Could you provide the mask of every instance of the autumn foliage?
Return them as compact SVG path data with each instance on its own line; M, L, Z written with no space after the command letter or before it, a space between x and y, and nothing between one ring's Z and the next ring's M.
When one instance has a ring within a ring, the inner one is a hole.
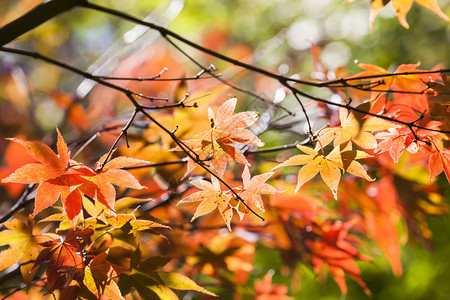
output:
M372 261L375 247L388 262L394 275L402 276L401 247L409 239L428 245L432 244L432 233L427 224L428 217L448 213L441 186L450 183L450 154L449 141L450 91L449 70L439 67L429 70L419 69L420 64L400 65L393 73L376 65L357 63L362 72L354 74L344 69L332 71L346 76L338 79L328 78L329 72L320 67L319 47L313 46L316 72L323 72L321 81L317 77L294 79L236 61L215 52L209 54L255 73L256 81L269 78L283 95L296 101L296 107L260 96L255 101L261 105L251 105L252 91L238 88L221 77L212 66L191 77L180 72L165 74L166 69L149 79L149 86L138 86L136 81L143 81L143 66L123 76L121 64L110 76L96 76L30 52L1 47L0 51L37 58L92 80L97 84L83 106L69 94L55 92L50 95L65 112L65 119L46 140L33 142L31 131L9 139L1 170L3 191L12 210L2 217L0 271L17 269L24 284L1 290L18 297L25 295L53 296L62 299L162 299L229 297L259 299L291 299L289 289L297 286L293 279L290 287L272 282L272 273L258 275L259 279L250 282L257 246L277 250L282 259L284 273L294 277L298 264L306 265L321 281L331 275L343 295L348 294L347 279L355 281L366 295L371 296L371 287L364 281L360 266ZM285 113L281 119L303 114L306 131L289 135L289 141L280 138L283 129L276 129L275 112ZM391 1L402 27L409 28L405 18L413 1ZM165 47L158 45L162 64L174 66L180 64ZM304 86L325 90L342 100L336 102L309 92ZM380 9L386 5L387 1L372 1L370 16L371 27ZM434 1L417 1L443 18L449 20ZM170 42L178 36L157 26L149 26ZM309 116L313 110L326 125L321 128L311 124ZM199 67L201 63L188 56ZM208 52L197 45L197 50Z

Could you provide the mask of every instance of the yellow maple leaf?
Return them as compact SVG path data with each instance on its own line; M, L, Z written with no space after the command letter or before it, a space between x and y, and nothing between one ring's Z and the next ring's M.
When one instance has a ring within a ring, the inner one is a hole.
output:
M348 109L342 107L339 112L339 116L341 125L339 126L328 127L324 128L317 133L321 135L315 148L316 151L324 147L334 140L333 146L336 147L349 141L364 149L375 149L377 146L377 141L371 131L378 131L387 129L401 127L397 125L380 118L372 117L365 119L357 118L353 112L349 113Z
M409 25L406 20L406 16L413 4L414 0L392 0L392 4L394 10L400 23L404 28L409 29ZM370 28L373 32L373 24L376 18L376 17L383 7L387 5L391 0L372 0L370 7L370 14L369 18L370 22ZM437 0L415 0L415 2L429 9L435 13L444 20L448 22L449 18L445 14L439 7Z
M185 203L200 202L194 215L191 220L191 222L195 219L201 216L212 212L217 208L228 228L231 232L231 227L230 225L233 213L232 208L229 203L232 198L230 194L221 190L220 183L215 177L212 177L211 182L199 179L190 181L191 184L200 189L200 191L193 193L179 201L177 204L178 205Z
M335 147L328 155L320 154L314 150L305 146L297 145L297 148L306 154L295 155L272 169L288 166L305 165L299 171L297 185L295 191L296 192L307 182L309 181L319 173L324 181L331 190L336 200L337 198L337 191L339 182L341 177L341 173L340 168L344 171L371 181L374 181L367 173L362 165L354 159L358 159L370 157L370 155L362 151L351 150L351 144L348 142Z
M38 269L33 269L33 262L37 257L42 249L41 243L53 239L60 237L52 233L38 234L37 230L33 230L33 222L30 220L27 225L18 219L14 219L2 224L8 229L0 232L0 246L9 246L9 248L0 252L0 272L20 261L21 264L20 269L25 282L29 287Z

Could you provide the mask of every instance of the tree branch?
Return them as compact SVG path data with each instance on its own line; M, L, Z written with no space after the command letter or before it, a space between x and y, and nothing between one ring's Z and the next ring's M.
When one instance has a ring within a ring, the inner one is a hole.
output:
M330 105L346 108L353 111L369 115L407 126L411 126L410 123L397 120L387 116L374 114L345 104L340 104L318 97L313 96L294 87L289 83L294 83L312 86L315 87L327 87L330 83L325 81L325 83L301 80L280 75L253 65L247 64L229 57L217 52L204 47L183 37L176 33L166 28L147 21L141 20L131 15L116 10L91 3L85 2L82 6L118 17L139 24L146 26L157 31L170 43L174 45L168 37L172 37L183 43L188 45L202 52L245 69L258 73L265 76L279 81L284 86L297 95L319 102ZM432 131L443 133L450 133L449 131L425 128L417 125L411 127ZM445 70L435 70L420 72L422 74L429 72L433 73L447 71ZM376 75L379 77L395 76L397 74L390 73L392 74L386 74ZM350 78L333 81L333 83L339 82L343 83L351 79ZM179 47L176 48L181 51Z
M116 90L125 94L131 94L134 96L152 101L156 100L160 100L167 101L168 99L164 98L152 97L146 96L139 93L134 92L115 84L103 80L98 77L91 74L92 73L85 72L75 67L59 61L47 56L41 54L37 52L28 51L6 47L0 47L0 51L22 55L42 60L59 67L69 70L86 78L97 82L105 86Z
M27 32L35 28L58 15L86 2L86 0L49 0L51 1L44 2L17 19L0 28L0 47L12 41Z

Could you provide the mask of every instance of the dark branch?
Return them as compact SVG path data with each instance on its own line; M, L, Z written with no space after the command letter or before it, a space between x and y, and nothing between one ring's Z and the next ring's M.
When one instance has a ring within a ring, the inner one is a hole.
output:
M126 94L129 93L135 96L152 101L157 100L163 100L167 101L167 98L159 98L146 96L139 93L134 92L120 86L111 83L101 79L89 73L72 66L49 57L36 52L5 47L0 47L0 51L17 54L34 58L42 60L65 69L69 70L86 78L98 82L98 83Z
M12 41L27 32L35 28L58 15L84 3L87 0L52 0L48 1L45 1L17 19L0 28L0 47Z

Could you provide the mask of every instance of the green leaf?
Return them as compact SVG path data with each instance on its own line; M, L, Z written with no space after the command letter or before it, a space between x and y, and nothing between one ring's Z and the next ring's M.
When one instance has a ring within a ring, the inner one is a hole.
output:
M151 257L147 259L140 263L138 269L144 273L148 273L153 272L161 268L167 264L173 258L169 257L155 256L156 257Z
M157 273L153 272L154 273L148 273L146 274L134 269L133 269L130 276L134 283L135 279L138 282L144 283L146 286L151 285L156 285L164 283L160 280L160 279Z
M114 204L114 208L116 212L120 212L124 211L134 205L146 202L152 201L154 200L149 198L145 199L141 199L130 197L123 197L125 198L118 199Z
M138 266L141 259L141 252L139 246L138 244L138 246L134 252L133 253L131 257L131 263L130 261L131 268L136 268Z
M149 286L146 288L150 289L157 294L158 297L162 300L177 300L179 299L177 295L169 288L165 286L161 285L151 285L153 286Z
M165 286L175 289L180 290L192 290L196 291L201 292L208 295L217 297L217 295L209 291L198 285L192 280L185 276L181 274L172 272L158 272L158 274Z
M116 300L124 300L118 285L113 280L109 280L105 285L100 287L98 286L90 268L86 266L83 282L90 292L98 297L101 295L105 296L107 299Z
M161 282L157 279L153 278L147 274L144 274L138 271L133 270L130 277L131 281L131 284L135 287L139 294L143 299L153 300L153 299L157 300L162 299L162 300L169 299L178 299L174 293L170 294L167 290L169 289L161 285ZM157 275L155 272L153 275ZM174 294L176 298L173 297Z
M139 294L142 298L142 299L153 300L159 300L160 298L158 295L144 284L138 280L133 280L133 285L136 289Z
M119 277L118 285L121 292L125 295L129 294L133 285L133 281L131 279L128 275L120 274Z

